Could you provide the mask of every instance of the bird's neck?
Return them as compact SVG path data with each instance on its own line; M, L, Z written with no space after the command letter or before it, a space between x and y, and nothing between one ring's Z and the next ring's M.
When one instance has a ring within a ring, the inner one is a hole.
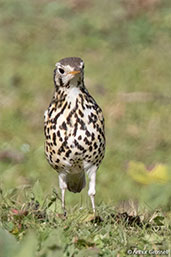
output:
M55 102L60 103L69 102L67 103L73 105L77 102L76 101L80 94L84 94L87 91L85 87L84 82L77 83L75 84L71 82L70 83L69 87L63 86L56 87L53 98L55 101Z
M72 80L67 84L65 85L61 85L59 84L55 85L55 91L54 96L56 99L60 99L64 97L66 95L72 95L72 96L74 99L77 95L77 93L80 93L84 91L85 90L86 90L84 83L84 80L83 79L77 80L79 79L75 80L74 79Z

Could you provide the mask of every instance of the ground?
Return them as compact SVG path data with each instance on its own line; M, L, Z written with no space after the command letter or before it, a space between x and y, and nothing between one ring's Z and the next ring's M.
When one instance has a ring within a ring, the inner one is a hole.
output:
M0 105L1 109L0 122L0 180L1 196L0 207L1 227L0 234L1 256L36 256L46 257L55 256L126 256L132 253L127 250L168 250L170 246L169 229L171 192L170 187L171 175L171 104L170 81L171 59L171 4L169 0L123 1L101 1L79 1L75 0L53 1L1 0L0 39L1 76ZM97 217L93 219L89 200L86 189L80 194L67 193L66 200L68 215L66 220L61 214L57 173L50 168L44 157L43 113L51 99L54 90L53 81L53 71L56 61L68 56L79 56L85 61L85 81L88 89L103 110L105 118L107 143L105 157L97 175L97 192L96 197ZM137 213L129 208L121 208L123 202L127 204L131 199L138 207ZM144 256L142 252L135 252Z

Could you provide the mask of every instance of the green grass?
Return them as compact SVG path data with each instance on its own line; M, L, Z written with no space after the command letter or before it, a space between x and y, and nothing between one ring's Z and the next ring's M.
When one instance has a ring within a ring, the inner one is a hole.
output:
M88 212L88 209L82 208L80 209L78 205L72 208L69 212L67 218L58 212L61 203L55 190L44 198L43 192L39 183L37 182L32 189L22 187L21 189L5 192L1 191L1 221L3 225L0 231L1 248L1 252L0 256L21 256L26 252L28 257L35 256L116 256L127 256L127 252L136 249L150 251L155 250L169 250L170 244L169 218L168 214L159 212L153 213L145 213L141 222L139 216L134 217L126 214L120 215L115 208L102 203L97 208L97 215L95 219L92 214ZM20 241L20 245L7 231L16 237Z
M140 1L109 1L96 0L76 1L66 1L0 0L1 13L0 20L0 73L0 184L2 191L0 206L1 227L0 238L0 247L4 244L0 257L25 255L46 257L55 256L126 256L126 251L131 248L144 249L169 249L169 229L171 192L170 188L171 174L171 104L170 81L171 59L171 5L169 0L163 1L146 1L145 7L139 5ZM57 174L50 168L44 156L43 114L51 99L54 90L53 79L53 71L55 63L60 59L67 56L80 56L85 62L85 77L87 87L102 108L105 116L107 145L105 158L98 172L96 202L98 215L104 220L97 224L91 223L89 211L91 210L86 190L77 195L68 192L66 196L68 215L67 219L63 220L60 215L60 199L55 202L46 210L48 219L39 220L31 207L27 214L19 217L10 210L21 210L26 209L33 196L40 204L39 211L44 211L45 206L54 195L53 188L58 189ZM143 223L143 227L127 224L123 221L119 223L110 216L127 210L118 207L123 201L128 202L130 199L138 203L138 214ZM160 217L165 217L161 225L156 223ZM160 227L155 231L155 225ZM155 214L156 219L150 218Z

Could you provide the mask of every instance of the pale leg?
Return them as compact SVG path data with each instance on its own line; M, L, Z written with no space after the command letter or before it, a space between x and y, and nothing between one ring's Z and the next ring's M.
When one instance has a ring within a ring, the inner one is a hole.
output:
M64 216L66 216L65 201L65 190L67 189L67 185L65 181L66 181L66 176L65 175L61 173L60 175L59 173L59 184L61 191L62 208L64 212Z
M95 199L96 189L95 191L96 183L96 174L97 168L96 166L92 166L87 172L89 179L89 187L88 194L90 197L93 211L95 214Z

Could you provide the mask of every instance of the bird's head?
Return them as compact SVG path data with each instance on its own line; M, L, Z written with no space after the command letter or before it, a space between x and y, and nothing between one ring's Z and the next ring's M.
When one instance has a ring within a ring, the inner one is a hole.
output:
M78 57L69 57L67 58L61 59L60 61L56 63L56 67L54 71L54 82L56 87L68 87L66 88L77 86L75 87L79 87L82 83L83 85L84 69L84 63L82 59Z

